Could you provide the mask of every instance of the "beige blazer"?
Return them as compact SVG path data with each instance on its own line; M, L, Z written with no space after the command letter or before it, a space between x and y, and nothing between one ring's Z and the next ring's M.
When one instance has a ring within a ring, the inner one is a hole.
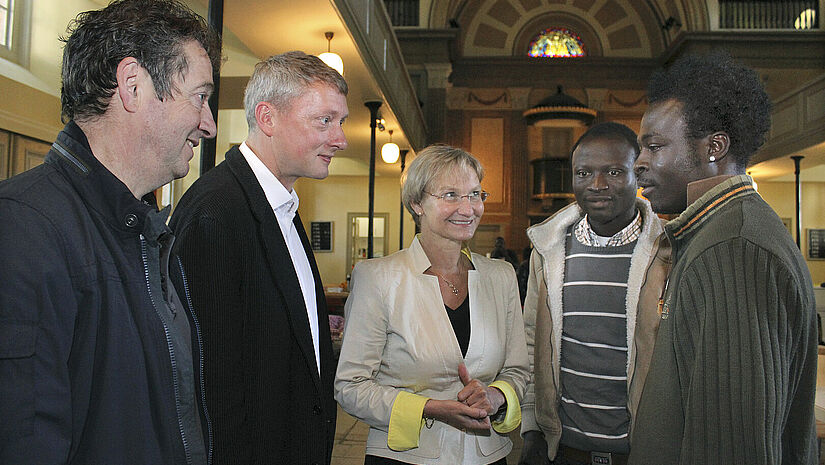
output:
M466 358L462 358L461 352L443 303L436 277L424 274L431 264L416 237L409 248L386 257L359 263L353 271L351 293L345 306L346 324L335 384L335 397L345 411L370 425L365 453L420 464L487 464L506 456L513 447L508 437L491 430L485 434L466 433L436 420L431 428L421 428L419 447L403 452L390 450L387 445L388 430L393 404L399 392L404 391L439 400L455 399L462 386L458 374L459 363L465 363L471 376L487 384L500 380L509 382L521 400L529 376L527 352L515 273L510 263L471 254L475 270L469 271L469 287L471 334Z

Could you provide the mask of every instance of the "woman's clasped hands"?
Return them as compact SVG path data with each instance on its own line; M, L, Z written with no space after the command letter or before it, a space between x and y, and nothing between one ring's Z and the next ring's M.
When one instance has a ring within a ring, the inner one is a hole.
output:
M488 431L491 426L490 416L494 415L505 402L505 398L502 392L497 388L488 386L476 379L471 378L466 366L462 363L458 368L459 378L464 386L457 396L457 400L443 400L429 399L424 406L423 417L428 418L433 418L451 425L462 430L471 430Z

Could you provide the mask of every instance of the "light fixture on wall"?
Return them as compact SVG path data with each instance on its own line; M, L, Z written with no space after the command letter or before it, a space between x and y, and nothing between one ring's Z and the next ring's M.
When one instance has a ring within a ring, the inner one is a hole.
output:
M392 142L392 138L393 130L389 130L390 141L382 146L381 153L382 158L385 163L391 164L395 163L398 159L400 154L400 150L398 145Z
M376 128L381 132L385 131L385 126L386 122L379 111L377 114L375 124L376 122Z
M325 36L328 41L328 48L327 52L321 53L318 57L325 63L329 66L336 70L339 74L343 75L343 62L341 57L337 54L330 51L331 47L331 41L334 37L334 33L330 31L325 32Z
M663 23L661 27L662 27L663 30L668 31L674 27L679 28L682 26L681 22L673 16L669 16Z

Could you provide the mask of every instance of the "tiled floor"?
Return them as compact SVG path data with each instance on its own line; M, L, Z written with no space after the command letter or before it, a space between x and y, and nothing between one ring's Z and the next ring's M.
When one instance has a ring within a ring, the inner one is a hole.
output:
M332 461L332 465L363 465L365 449L365 444L369 428L366 424L359 421L345 413L339 406L338 409L337 424ZM521 450L521 441L518 431L518 429L509 434L514 444L513 450L507 458L508 464L513 465L517 463Z

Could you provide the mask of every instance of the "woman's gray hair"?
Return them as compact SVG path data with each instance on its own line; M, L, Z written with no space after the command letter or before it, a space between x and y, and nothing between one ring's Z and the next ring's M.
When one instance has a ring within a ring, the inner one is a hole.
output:
M442 175L458 168L466 168L475 172L480 182L483 178L484 170L480 163L473 155L462 149L446 145L431 145L420 151L401 177L402 188L401 193L402 203L412 216L418 226L420 221L419 215L411 208L414 203L421 203L426 191L432 182Z
M317 57L300 51L291 51L279 55L275 55L257 64L245 90L244 103L246 117L250 130L257 129L255 110L256 105L261 102L268 102L274 104L279 111L287 109L292 100L300 96L306 88L317 83L324 83L338 89L340 93L346 96L348 92L348 85L342 76L335 70L327 65Z

